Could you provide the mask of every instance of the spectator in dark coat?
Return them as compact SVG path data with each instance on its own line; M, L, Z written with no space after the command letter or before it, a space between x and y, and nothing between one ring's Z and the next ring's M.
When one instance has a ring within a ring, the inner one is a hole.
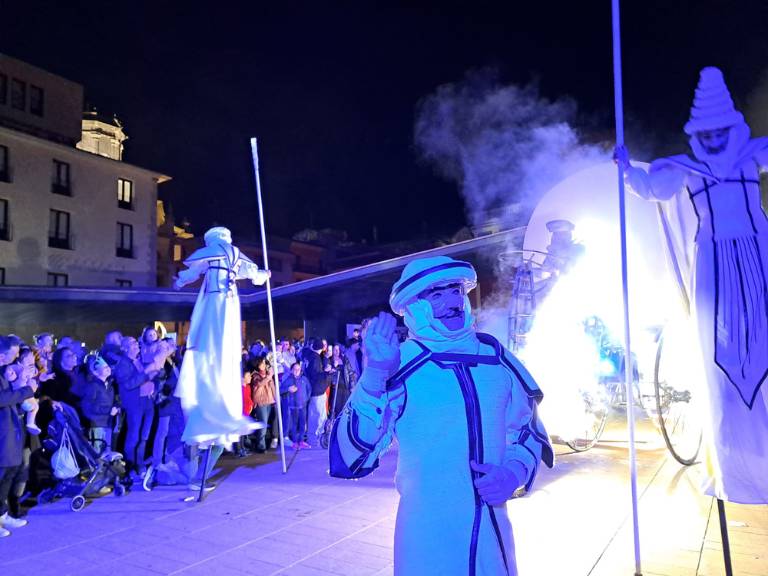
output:
M306 367L305 372L311 386L311 395L308 405L308 440L311 446L319 446L319 437L322 432L327 418L326 391L329 385L328 374L331 370L330 363L325 364L321 355L322 349L322 341L310 337L304 358Z
M38 393L40 408L36 421L38 426L41 430L41 440L47 436L47 428L53 417L53 411L56 404L64 403L76 410L84 427L88 424L82 415L79 396L84 379L77 369L77 357L68 347L60 347L53 354L53 378L40 382Z
M0 537L11 535L9 529L19 528L26 525L27 521L10 516L8 508L8 497L12 486L19 481L22 470L22 458L24 446L24 434L23 425L18 413L18 405L25 400L34 396L34 389L28 385L15 391L0 373ZM14 361L19 352L19 346L6 337L0 336L0 367L4 367Z
M345 353L349 361L348 386L350 393L353 391L362 372L363 366L362 339L352 337L347 342L347 348Z
M111 376L111 369L106 361L99 356L92 356L87 359L88 374L85 379L81 401L81 406L83 413L89 424L89 439L95 450L99 453L112 449L112 419L117 416L119 409L115 390Z
M166 358L163 370L155 377L156 389L156 404L158 408L158 423L153 446L152 467L156 469L165 462L166 455L174 452L182 445L181 436L183 429L183 415L180 398L175 395L181 362L175 342L170 338L164 338L160 342ZM148 471L151 480L152 471Z
M350 391L349 381L353 373L353 369L343 347L339 342L332 346L332 355L330 359L332 370L330 376L330 380L329 409L331 417L338 415L347 401Z
M54 378L41 383L41 396L54 401L63 402L79 410L79 396L82 386L82 379L77 370L77 355L67 347L60 347L54 352L52 361L53 365Z
M122 354L121 345L123 335L118 331L112 331L107 333L101 348L99 354L107 363L113 371L119 361Z
M140 348L137 340L132 337L124 337L121 346L123 353L114 370L114 375L122 408L126 414L127 426L124 454L129 470L133 470L143 477L146 470L144 466L146 443L149 437L154 414L154 383L151 379L156 375L151 366L145 367L139 359Z
M284 424L295 449L311 447L303 439L305 430L306 406L311 394L311 386L309 381L302 373L301 364L296 361L291 368L290 373L280 382L281 406L284 414L287 413L288 417L284 419Z

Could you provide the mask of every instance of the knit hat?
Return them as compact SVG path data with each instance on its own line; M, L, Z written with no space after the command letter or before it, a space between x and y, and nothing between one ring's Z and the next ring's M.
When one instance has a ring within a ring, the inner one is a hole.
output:
M442 256L428 258L423 258L412 261L404 268L400 278L393 286L389 300L391 308L395 314L402 315L406 305L416 299L421 292L435 285L455 282L464 284L467 293L477 285L477 276L473 266L469 263Z
M717 67L706 67L701 71L698 85L695 92L694 102L691 111L690 118L684 128L685 133L692 135L697 132L731 127L744 121L743 115L736 110L732 99L724 80L722 72Z

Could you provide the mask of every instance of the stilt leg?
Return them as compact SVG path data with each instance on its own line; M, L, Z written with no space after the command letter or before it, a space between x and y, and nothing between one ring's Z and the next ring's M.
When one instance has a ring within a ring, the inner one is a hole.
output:
M733 576L729 540L727 526L727 522L724 503L722 499L717 499L720 528L723 551L725 570L726 576Z
M208 476L208 468L210 453L212 446L210 446L205 450L205 454L202 472L199 492L197 501L201 503L203 496Z

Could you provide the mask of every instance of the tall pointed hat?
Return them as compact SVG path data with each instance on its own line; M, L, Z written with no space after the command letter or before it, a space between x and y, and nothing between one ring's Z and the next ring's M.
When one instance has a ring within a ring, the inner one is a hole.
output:
M692 136L696 132L726 128L744 122L743 115L736 110L732 99L724 80L722 72L716 67L706 67L701 70L699 82L695 92L694 100L689 119L684 128L685 133Z

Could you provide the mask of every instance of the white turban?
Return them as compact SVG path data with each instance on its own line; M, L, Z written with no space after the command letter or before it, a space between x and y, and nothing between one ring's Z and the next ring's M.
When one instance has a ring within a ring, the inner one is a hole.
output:
M390 305L395 314L403 316L405 324L416 338L424 341L432 350L439 351L476 352L477 344L469 300L466 294L477 285L477 276L473 266L469 263L442 256L425 258L412 261L404 269L399 280L394 284L390 296ZM464 305L464 326L456 330L450 330L439 319L435 319L429 302L418 297L423 291L435 286L454 283L462 284L465 288Z
M204 239L206 246L223 243L231 244L232 240L231 233L229 229L225 227L213 227L204 234Z
M413 260L404 269L399 280L395 283L390 294L389 302L394 313L403 316L406 305L415 300L421 292L433 286L451 283L460 283L464 285L467 293L477 285L477 276L473 266L469 263L442 256Z

